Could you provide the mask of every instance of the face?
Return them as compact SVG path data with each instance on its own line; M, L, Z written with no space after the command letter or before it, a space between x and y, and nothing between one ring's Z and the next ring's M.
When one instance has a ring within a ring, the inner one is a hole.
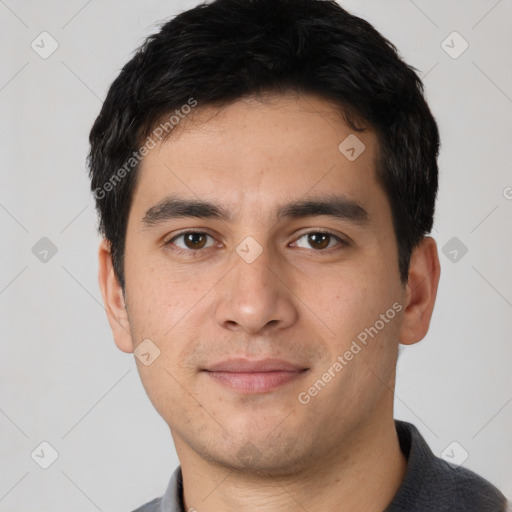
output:
M399 279L397 247L388 200L376 179L377 138L371 130L354 134L331 104L315 96L290 95L273 96L264 102L246 98L219 110L199 109L183 128L144 157L129 216L125 249L126 318L113 326L117 346L128 352L143 344L147 365L136 359L142 382L152 403L170 427L180 459L186 452L231 468L250 468L280 473L327 458L335 446L345 448L355 434L391 415L395 365L401 326L410 295Z

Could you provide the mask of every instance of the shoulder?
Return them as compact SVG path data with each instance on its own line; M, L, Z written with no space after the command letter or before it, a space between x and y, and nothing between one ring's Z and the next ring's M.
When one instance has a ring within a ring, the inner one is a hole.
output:
M161 498L155 498L155 499L149 502L134 510L133 512L160 512L160 508Z
M506 499L502 493L489 482L472 471L462 467L455 467L442 459L435 456L428 446L426 442L414 425L405 422L395 421L396 428L402 450L408 461L408 465L405 477L399 490L386 512L425 512L429 511L444 512L505 512L507 505Z
M434 485L439 489L437 492L439 501L444 496L450 507L445 510L459 510L467 512L505 512L506 508L506 500L504 496L498 489L485 479L468 469L461 467L455 468L443 460L436 457L434 463L437 467L436 471L432 473ZM435 491L432 488L430 492ZM424 490L428 491L428 487Z
M156 498L136 509L132 512L182 512L184 508L182 496L183 492L182 487L182 477L181 468L179 465L172 474L163 496Z

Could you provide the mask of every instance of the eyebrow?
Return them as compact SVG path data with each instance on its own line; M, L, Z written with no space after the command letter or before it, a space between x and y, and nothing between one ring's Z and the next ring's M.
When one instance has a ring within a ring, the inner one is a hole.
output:
M367 211L357 202L342 196L331 196L316 199L300 200L288 203L279 207L277 211L277 219L282 220L325 215L348 221L357 224L365 224L369 218ZM143 227L148 228L173 219L190 217L228 221L232 220L232 216L225 208L220 205L207 201L174 197L167 197L147 210L142 220Z
M277 215L279 219L291 218L295 219L304 217L325 215L352 222L356 224L365 224L369 219L368 212L357 202L342 196L331 196L326 198L313 199L309 200L301 200L289 203L279 208Z
M231 219L229 212L219 205L214 204L206 201L190 199L183 199L175 197L166 197L156 205L149 208L146 212L142 220L144 227L151 227L169 220L188 217L216 219L227 221Z

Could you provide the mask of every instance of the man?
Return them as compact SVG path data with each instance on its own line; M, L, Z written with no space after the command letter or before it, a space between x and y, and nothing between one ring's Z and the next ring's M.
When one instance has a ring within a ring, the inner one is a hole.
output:
M393 396L398 345L418 343L427 332L435 301L440 271L435 240L427 236L432 227L437 185L438 127L423 97L420 79L398 56L394 47L368 24L329 0L216 0L180 14L147 40L113 83L91 133L90 174L104 238L99 251L99 282L116 344L123 352L135 352L139 373L150 400L170 428L180 462L164 495L136 510L145 512L212 511L505 511L505 497L488 482L466 469L453 467L434 456L413 424L393 420Z

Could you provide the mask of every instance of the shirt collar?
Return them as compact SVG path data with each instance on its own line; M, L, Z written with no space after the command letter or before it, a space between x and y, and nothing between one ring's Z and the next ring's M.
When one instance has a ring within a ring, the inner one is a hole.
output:
M181 468L179 465L172 475L167 488L161 500L158 512L184 512L183 493L183 485Z

